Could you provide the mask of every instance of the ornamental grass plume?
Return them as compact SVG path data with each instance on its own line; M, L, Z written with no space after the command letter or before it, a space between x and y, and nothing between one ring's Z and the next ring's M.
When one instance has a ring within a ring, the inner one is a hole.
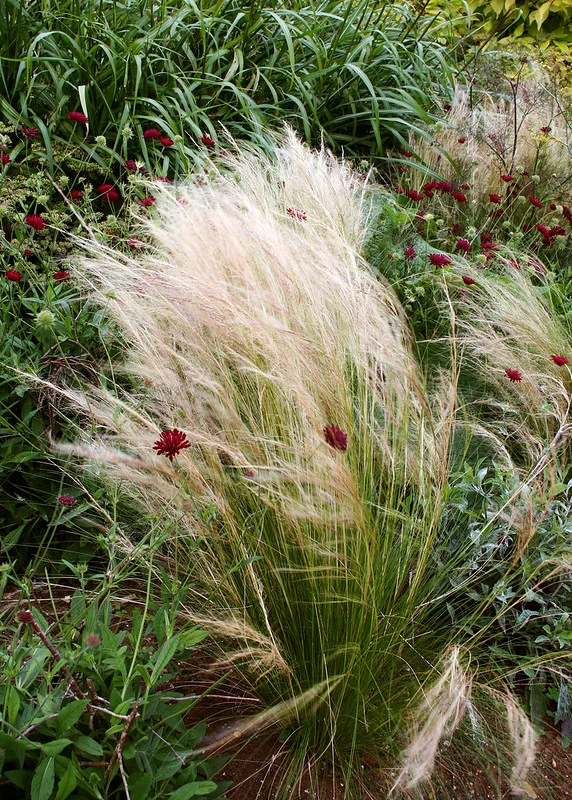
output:
M157 216L144 222L154 245L129 257L94 241L78 270L117 319L131 345L128 367L145 389L130 399L97 388L75 399L107 434L98 442L77 452L109 462L122 487L131 485L152 512L176 516L178 534L168 553L177 570L192 571L204 610L194 613L190 597L187 612L221 639L221 660L238 668L286 728L296 766L310 763L317 773L323 759L340 768L345 776L344 797L354 796L361 749L376 747L396 757L407 742L407 729L420 685L432 704L431 687L445 655L467 632L452 626L447 606L453 591L449 579L457 555L452 553L445 564L434 561L433 545L438 532L454 426L455 387L443 377L435 397L425 394L402 311L392 290L377 279L359 254L366 234L368 195L359 175L324 151L312 152L287 131L273 156L247 151L225 157L223 169L206 184L155 187ZM451 720L462 711L457 690L437 705ZM285 209L305 209L304 224L293 224ZM416 770L417 781L428 777L433 758ZM455 666L466 656L458 649ZM436 751L440 732L432 733Z

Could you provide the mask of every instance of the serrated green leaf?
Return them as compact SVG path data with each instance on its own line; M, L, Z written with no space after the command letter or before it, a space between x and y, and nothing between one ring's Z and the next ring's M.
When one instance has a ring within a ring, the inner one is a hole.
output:
M31 786L31 800L49 800L55 783L55 767L54 758L48 758L40 761L35 771Z

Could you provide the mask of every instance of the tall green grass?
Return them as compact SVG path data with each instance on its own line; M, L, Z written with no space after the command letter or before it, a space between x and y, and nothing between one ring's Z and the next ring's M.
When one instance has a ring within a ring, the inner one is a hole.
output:
M390 774L389 781L414 792L431 771L441 738L452 736L468 708L466 747L486 750L487 728L475 708L505 707L508 722L495 748L513 750L512 785L519 788L533 752L534 732L512 696L502 689L503 666L489 649L490 629L510 609L496 606L497 583L474 597L475 582L484 585L498 564L487 557L466 575L476 542L443 516L451 497L448 483L452 453L471 428L466 409L459 408L455 368L429 393L413 356L407 324L393 291L375 279L359 256L368 212L368 194L360 178L322 151L314 155L291 136L273 159L247 154L226 161L226 170L208 185L163 192L154 231L157 250L137 262L93 243L93 257L82 265L94 291L109 303L132 344L129 367L147 387L140 396L121 399L104 391L71 396L108 432L95 446L89 442L75 452L111 463L114 474L136 489L150 508L174 515L179 532L170 549L178 570L188 563L202 578L188 612L226 640L223 660L240 668L272 710L230 730L229 738L281 718L294 751L294 764L332 762L346 774L347 798L354 792L356 759L366 747L397 760L403 750L401 773ZM162 430L183 430L191 444L171 463L152 452ZM487 517L484 531L520 500L520 481L506 503ZM325 430L335 424L348 435L347 449L331 447ZM503 574L510 581L515 562L506 561ZM480 619L487 615L494 620L480 631Z
M44 125L65 138L80 134L67 119L66 111L81 108L90 119L89 136L104 135L119 148L122 129L129 124L146 128L159 125L168 135L185 137L184 151L192 164L194 145L205 130L215 139L224 126L236 137L266 143L268 131L286 118L308 142L318 142L323 135L328 145L352 154L382 154L387 139L401 138L427 120L434 103L451 92L454 64L449 39L452 24L426 15L407 2L376 5L365 0L355 3L339 0L285 3L256 0L242 6L229 0L210 0L165 2L90 0L82 5L73 0L27 4L0 0L0 109L11 122Z

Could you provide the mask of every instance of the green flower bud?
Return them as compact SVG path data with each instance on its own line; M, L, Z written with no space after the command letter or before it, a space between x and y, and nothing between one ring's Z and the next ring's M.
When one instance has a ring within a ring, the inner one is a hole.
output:
M523 175L525 171L525 169L523 166L519 165L520 166L517 166L515 171L518 173L518 174Z
M530 177L530 179L533 183L538 184L539 184L541 179L540 176L535 174Z
M132 138L133 134L132 128L129 126L125 126L122 130L121 134L123 138L128 139Z
M431 213L427 213L426 215L425 213L424 219L428 222L429 222L435 219L435 215Z
M51 328L55 321L55 317L53 313L48 309L44 309L36 315L36 323L38 327Z
M439 121L435 123L435 127L434 125L436 131L439 132L443 131L445 128L446 127L444 122L440 121Z
M479 254L475 257L475 261L479 264L485 264L487 260L485 255L483 254Z
M98 146L102 146L102 147L106 146L106 137L102 135L98 135L100 136L95 137L95 141Z

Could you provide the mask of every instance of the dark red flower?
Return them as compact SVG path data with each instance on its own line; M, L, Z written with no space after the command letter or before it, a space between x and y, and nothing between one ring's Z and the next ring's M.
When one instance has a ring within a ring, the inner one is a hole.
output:
M519 382L522 380L522 376L520 372L516 369L506 368L505 373L508 378L511 382Z
M326 443L336 450L345 451L347 448L347 444L348 436L336 425L329 425L324 428L323 431Z
M58 282L63 282L69 280L70 276L70 272L66 270L59 270L53 274L52 278Z
M498 204L502 202L502 197L499 195L494 193L490 193L492 194L489 194L489 202Z
M408 189L406 192L406 196L410 199L416 202L418 202L424 199L424 196L414 189Z
M21 133L28 139L34 139L39 136L39 132L37 128L24 125L21 129Z
M446 193L453 193L453 186L450 182L446 181L439 181L435 183L435 188Z
M153 449L156 450L158 455L166 455L172 463L175 456L179 454L184 449L190 447L190 443L187 439L187 434L177 429L163 431L160 435L160 437L154 444Z
M396 194L403 194L404 190L403 189L399 187L394 190Z
M469 276L462 276L462 278L463 282L467 285L473 285L476 283L474 279Z
M547 134L551 132L551 127L549 126L544 126L540 128L541 132L545 133Z
M445 111L451 111L452 109L452 105L449 103L445 103L443 107Z
M453 191L452 193L452 197L456 200L461 203L463 203L467 201L467 197L466 196L463 192L457 191Z
M106 183L101 185L97 187L97 191L101 199L107 200L109 202L116 202L120 200L120 195L114 186Z
M20 281L22 276L20 272L16 270L7 269L5 273L6 278L11 281L18 282Z
M71 200L76 203L80 203L83 199L84 193L82 190L74 189L75 190L71 190L70 195Z
M99 645L100 641L99 637L95 634L88 634L85 639L85 643L87 647L96 647Z
M20 622L28 624L34 622L34 618L30 610L22 610L17 613L17 617Z
M403 154L405 158L410 158L413 156L413 152L408 150L406 152L405 150Z
M31 227L38 232L44 230L47 226L44 220L41 215L28 214L25 219L26 224Z
M160 141L163 146L168 147L172 146L174 143L174 141L168 137L164 136L160 136Z
M64 506L71 506L75 504L76 500L76 498L72 496L67 494L63 494L57 498L59 503Z
M445 254L441 253L429 253L429 259L431 264L437 267L442 267L451 263L452 261L451 257Z
M156 180L161 181L167 183L172 183L172 179L166 176L157 176Z
M467 142L466 138L462 137L458 138L458 144L463 144Z
M215 141L209 136L206 133L201 136L201 142L208 147L214 147L215 145Z
M531 204L540 209L542 208L542 204L540 200L534 196L530 196L528 199Z
M568 365L569 361L566 357L559 355L551 355L551 358L554 363L559 366L563 366Z
M145 207L149 207L155 204L156 200L156 198L150 195L138 200L139 204Z
M505 182L510 182L513 180L513 176L509 175L501 175L501 180L503 180Z
M88 124L89 120L87 116L81 112L77 111L68 111L68 118L72 121L83 124Z
M413 260L416 256L417 255L415 249L411 246L407 246L409 247L405 247L404 253L406 260Z
M146 246L145 242L144 242L139 239L135 237L132 238L131 238L127 241L127 245L133 250L140 249L144 248Z
M471 188L471 184L467 182L460 184L460 188L463 190L468 190Z
M407 172L409 171L409 167L405 165L402 165L400 168L402 172Z
M0 161L5 165L9 164L11 161L10 157L6 154L4 153L0 153Z
M137 172L138 167L137 166L136 161L132 159L127 159L124 163L124 167L128 170L132 172Z
M156 140L160 140L162 134L158 129L153 128L143 131L143 138L147 141Z
M457 250L461 250L465 252L469 252L471 249L471 242L468 240L464 238L459 238L456 243Z
M289 216L300 221L303 221L307 219L307 215L305 211L294 207L290 207L285 210Z

